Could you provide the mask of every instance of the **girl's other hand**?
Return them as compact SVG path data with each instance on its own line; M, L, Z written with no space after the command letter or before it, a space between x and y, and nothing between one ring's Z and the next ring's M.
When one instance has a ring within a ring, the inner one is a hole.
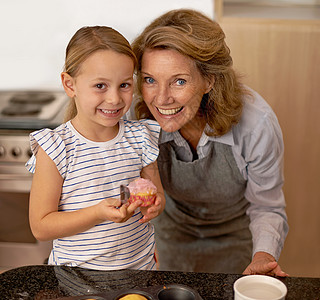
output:
M152 219L158 216L163 211L162 198L158 193L155 201L153 205L146 207L140 207L140 210L143 215L143 218L139 220L140 223L144 223L148 222Z

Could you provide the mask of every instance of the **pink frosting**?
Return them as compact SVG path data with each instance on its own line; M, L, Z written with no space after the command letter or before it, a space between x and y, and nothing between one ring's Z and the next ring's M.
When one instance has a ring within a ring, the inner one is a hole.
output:
M156 194L157 190L156 186L153 184L151 180L142 178L138 178L128 184L129 191L130 189L130 194L146 193L149 194Z

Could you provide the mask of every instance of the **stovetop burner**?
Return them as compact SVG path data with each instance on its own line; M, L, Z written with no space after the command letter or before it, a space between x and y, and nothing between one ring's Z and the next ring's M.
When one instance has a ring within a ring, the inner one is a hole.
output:
M26 104L24 103L35 104L44 105L50 103L56 98L54 94L51 92L47 92L41 91L35 92L29 91L31 92L22 92L18 94L14 94L11 98L9 102L11 103L15 103Z
M68 102L69 98L65 95L64 91L38 91L34 90L32 91L0 91L0 129L37 129L45 127L53 128L62 123L63 119L62 113L63 113Z
M22 103L11 103L9 106L5 107L2 111L2 115L7 116L30 116L35 115L40 113L42 108L41 105L36 104Z

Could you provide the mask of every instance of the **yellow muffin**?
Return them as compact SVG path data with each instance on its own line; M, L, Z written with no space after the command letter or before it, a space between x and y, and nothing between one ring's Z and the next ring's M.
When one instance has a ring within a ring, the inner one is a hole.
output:
M120 300L148 300L147 298L141 295L137 294L128 294L120 298L118 299Z
M142 178L138 178L131 182L128 186L130 193L129 203L132 203L138 200L142 200L142 207L146 207L151 205L155 202L157 190L156 186L150 180Z

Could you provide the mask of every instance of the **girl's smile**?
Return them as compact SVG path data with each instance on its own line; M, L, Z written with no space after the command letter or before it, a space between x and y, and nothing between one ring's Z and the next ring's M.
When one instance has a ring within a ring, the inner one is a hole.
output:
M98 111L99 111L106 117L112 118L120 116L118 115L121 114L122 109L113 110L107 109L98 109Z

